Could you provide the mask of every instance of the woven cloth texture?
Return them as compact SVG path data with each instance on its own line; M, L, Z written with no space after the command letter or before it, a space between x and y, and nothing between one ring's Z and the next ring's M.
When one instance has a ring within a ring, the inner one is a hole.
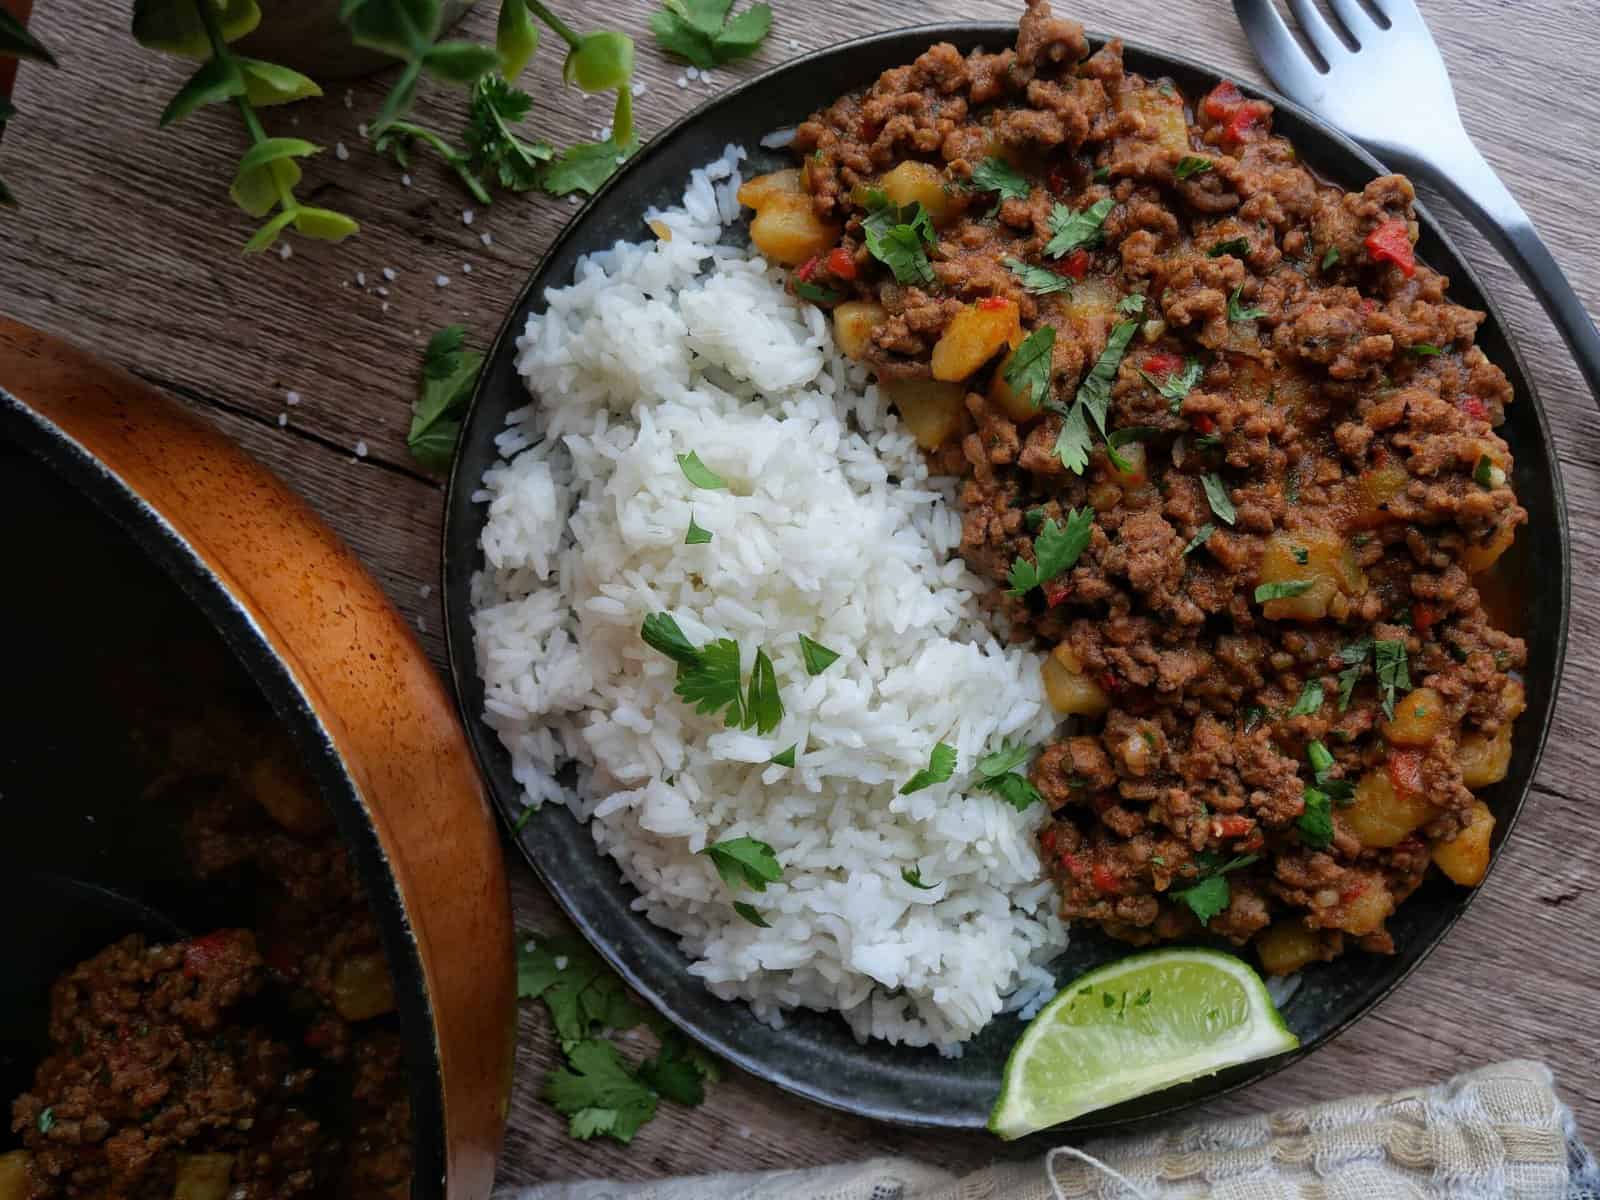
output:
M1344 1099L1247 1118L1198 1123L1138 1136L1089 1142L1078 1148L1095 1162L1067 1157L1069 1150L1032 1161L996 1164L964 1177L902 1159L877 1159L861 1163L757 1174L727 1174L636 1183L586 1181L498 1191L495 1200L1088 1200L1489 1200L1600 1200L1600 1172L1558 1095L1549 1069L1539 1062L1511 1061L1467 1072L1430 1088Z

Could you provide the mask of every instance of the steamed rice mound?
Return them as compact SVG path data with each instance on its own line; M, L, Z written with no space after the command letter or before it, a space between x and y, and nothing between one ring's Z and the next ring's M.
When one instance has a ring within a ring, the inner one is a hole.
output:
M1020 814L993 794L970 788L974 761L1006 738L1042 743L1056 723L1043 698L1036 652L1000 644L979 613L984 586L954 552L961 534L952 481L929 478L921 453L862 372L835 351L823 313L797 303L735 230L738 151L693 174L682 208L652 214L672 235L582 259L572 286L552 290L518 342L520 371L538 403L512 412L478 499L488 502L473 617L488 720L509 751L527 803L569 805L639 894L634 906L678 937L695 973L720 997L741 999L774 1024L793 1006L840 1011L858 1036L954 1048L1008 1005L1023 1008L1054 988L1045 964L1066 944L1035 846L1041 805ZM760 645L774 662L786 716L770 735L726 727L674 695L675 664L639 637L645 616L669 612L693 643L737 639L746 679ZM762 892L726 886L702 849L743 835L771 844L785 873ZM940 740L959 751L952 781L899 795ZM838 661L812 678L800 658L799 633L841 653ZM695 489L676 461L692 449L729 490ZM752 906L771 927L760 928L734 911L735 900ZM713 540L686 546L691 517ZM794 744L793 770L768 761Z

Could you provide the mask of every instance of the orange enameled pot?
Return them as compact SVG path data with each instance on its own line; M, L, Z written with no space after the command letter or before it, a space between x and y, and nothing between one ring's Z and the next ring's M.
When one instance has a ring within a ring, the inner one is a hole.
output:
M26 449L113 519L190 598L218 630L287 725L328 801L375 910L395 982L415 1126L414 1200L481 1200L489 1195L506 1113L514 1054L514 972L509 897L497 834L465 741L442 683L403 620L353 554L291 490L222 435L150 387L58 340L0 317L0 438Z

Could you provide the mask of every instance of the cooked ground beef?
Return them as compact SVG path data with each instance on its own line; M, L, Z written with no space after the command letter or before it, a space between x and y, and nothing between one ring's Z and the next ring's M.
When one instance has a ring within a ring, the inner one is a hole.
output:
M1505 376L1472 342L1483 315L1449 302L1446 279L1416 259L1412 185L1387 175L1350 194L1317 178L1272 128L1272 107L1223 82L1202 98L1125 70L1117 41L1091 53L1078 25L1029 0L1015 49L966 55L941 44L801 124L794 143L802 168L746 184L758 249L795 269L797 294L833 309L840 346L869 365L936 467L963 476L965 560L997 583L991 604L1010 636L1047 645L1046 690L1074 726L1035 758L1031 780L1054 814L1040 841L1062 893L1062 913L1137 944L1209 933L1257 946L1268 970L1284 972L1347 947L1393 951L1384 923L1435 862L1461 884L1482 878L1494 818L1473 792L1505 775L1525 646L1489 622L1476 586L1527 518L1510 484L1511 452L1495 431L1513 397Z

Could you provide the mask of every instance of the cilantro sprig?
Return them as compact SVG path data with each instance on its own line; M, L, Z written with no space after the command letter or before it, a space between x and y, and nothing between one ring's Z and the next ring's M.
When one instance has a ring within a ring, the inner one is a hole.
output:
M770 31L773 15L769 5L759 1L730 19L733 0L662 0L662 7L649 15L649 27L662 49L687 60L702 71L753 55Z
M1334 831L1332 816L1332 806L1334 802L1345 804L1353 800L1354 786L1349 780L1333 778L1331 772L1335 763L1332 755L1321 741L1312 740L1307 747L1307 756L1313 773L1313 784L1303 791L1303 813L1297 818L1296 827L1302 842L1314 849L1322 849L1331 843Z
M1061 204L1054 205L1048 221L1052 236L1045 246L1045 254L1052 258L1060 258L1075 249L1095 243L1100 239L1104 221L1115 205L1115 200L1108 196L1079 211L1074 211Z
M1175 415L1180 411L1182 402L1198 383L1204 372L1203 366L1197 358L1189 356L1181 367L1168 373L1163 379L1157 379L1140 367L1139 373L1161 396L1169 401L1169 412Z
M705 646L696 648L669 614L657 613L646 616L641 628L641 638L654 649L677 662L678 668L675 692L703 715L721 714L727 727L755 730L765 735L781 724L784 710L773 665L765 649L758 646L747 690L741 683L741 655L738 643L732 638L718 638Z
M937 281L925 247L936 244L936 235L929 215L919 202L901 206L888 201L881 192L875 191L869 196L867 217L862 222L864 240L870 254L888 267L899 283L911 283L929 286Z
M1014 744L1003 740L1000 748L980 757L976 764L977 778L974 785L979 789L994 792L1019 812L1024 811L1034 804L1042 802L1042 796L1023 772L1017 769L1025 764L1032 752L1030 747L1023 743Z
M1232 526L1237 518L1237 512L1224 482L1218 474L1211 473L1202 477L1202 485L1212 512L1227 525Z
M771 845L746 835L709 845L699 852L710 859L724 883L731 888L748 887L757 892L764 892L768 884L780 880L784 870Z
M1044 324L1036 329L1018 346L1004 372L1005 383L1022 396L1032 408L1037 409L1050 393L1050 379L1056 331L1052 325Z
M1021 597L1035 587L1041 586L1075 565L1090 541L1095 514L1093 508L1085 507L1068 512L1064 525L1052 519L1046 520L1033 541L1034 562L1019 557L1015 559L1009 572L1010 596Z
M414 459L426 469L440 473L448 472L461 426L461 421L484 361L483 352L465 349L465 331L462 325L450 325L434 334L425 349L420 394L414 404L407 445Z
M1080 384L1071 407L1067 412L1054 449L1064 466L1074 474L1081 474L1087 464L1092 442L1088 421L1092 419L1102 438L1106 438L1106 415L1112 387L1128 345L1138 327L1138 321L1117 322L1110 332L1106 345L1095 364Z
M1201 859L1202 869L1210 869L1210 873L1195 884L1173 893L1174 898L1186 904L1203 925L1208 924L1211 919L1228 907L1231 897L1231 888L1225 876L1257 861L1260 855L1252 853L1234 858L1223 865L1211 867L1208 859Z
M899 789L899 794L904 795L911 794L936 784L946 782L953 776L958 756L955 748L943 742L938 742L930 753L929 766L915 772L907 782Z
M1373 642L1374 665L1379 685L1382 708L1386 716L1392 720L1394 716L1396 698L1399 692L1411 690L1406 642L1395 638L1395 640L1377 640Z
M971 185L975 190L998 193L1002 200L1025 199L1031 194L1031 187L1025 175L999 157L991 156L979 162L972 170Z
M1013 257L1004 257L1001 262L1016 278L1025 291L1037 295L1043 295L1070 291L1072 284L1071 278L1044 267L1029 264Z
M1242 322L1256 319L1266 315L1265 310L1258 307L1244 305L1241 299L1242 295L1243 284L1239 284L1229 296L1227 304L1227 319L1231 322Z

